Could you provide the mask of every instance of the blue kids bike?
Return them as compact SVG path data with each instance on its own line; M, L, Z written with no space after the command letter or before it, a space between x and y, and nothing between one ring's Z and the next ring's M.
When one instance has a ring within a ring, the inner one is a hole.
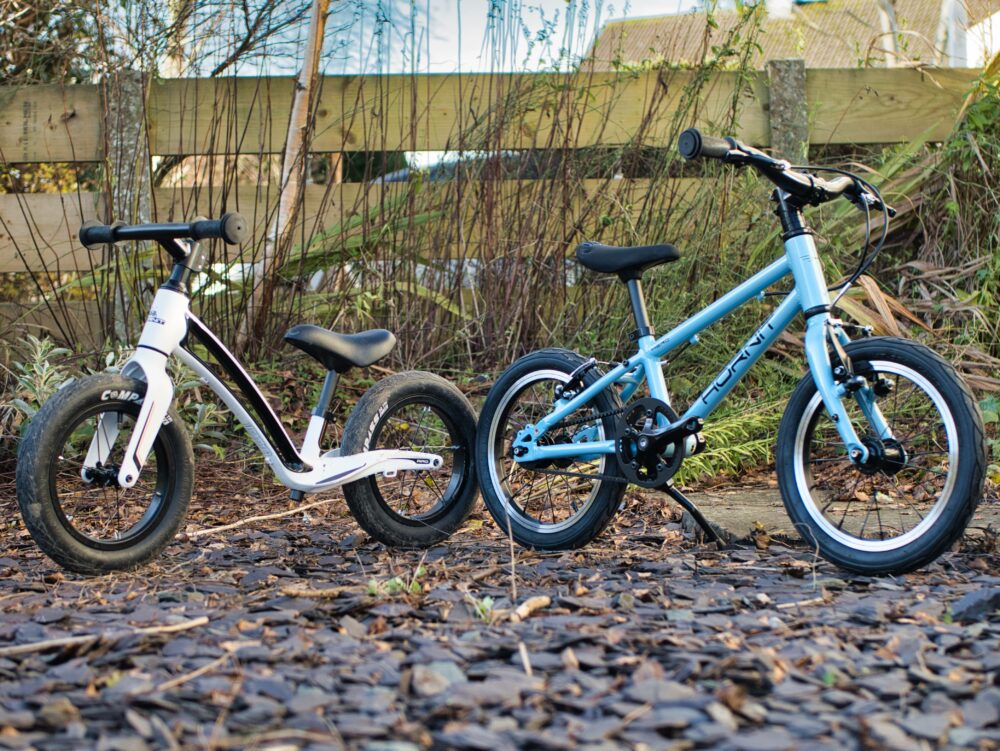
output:
M777 186L771 196L783 229L785 255L664 335L656 338L640 286L644 270L679 259L679 252L670 244L623 248L585 242L575 250L579 263L596 272L616 274L627 287L636 328L630 338L638 344L636 353L605 373L594 360L563 349L541 349L514 362L492 387L480 415L475 462L485 503L500 527L522 546L549 551L580 547L600 534L618 509L627 484L663 490L690 511L712 539L714 532L692 503L670 482L685 458L705 450L702 427L716 407L801 311L805 320L805 352L809 371L791 395L779 428L775 458L781 496L795 528L826 560L861 574L903 573L931 563L961 536L984 490L986 448L982 419L970 390L950 364L922 344L894 337L872 337L870 330L841 322L832 315L831 291L843 292L868 268L884 242L889 218L894 215L875 187L856 175L831 168L791 166L730 138L708 137L691 128L680 135L679 149L684 159L713 158L730 165L753 167ZM794 284L774 311L681 415L672 407L662 367L667 355L697 340L697 334L791 274ZM883 213L882 235L870 254L868 244L854 273L833 291L827 287L813 235L801 212L839 197L847 198L866 214L870 238L871 212ZM815 176L816 171L839 173L828 181Z

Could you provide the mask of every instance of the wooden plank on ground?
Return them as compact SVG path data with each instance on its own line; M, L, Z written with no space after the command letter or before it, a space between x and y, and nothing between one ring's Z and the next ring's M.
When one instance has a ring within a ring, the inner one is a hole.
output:
M0 87L0 161L8 163L31 162L72 162L101 160L101 129L102 115L98 87L94 85L33 85L21 87Z
M844 69L808 70L806 87L810 121L810 141L813 145L831 143L900 143L923 137L933 141L943 139L953 127L955 118L964 100L981 71L977 69L940 69L926 70L869 68L865 69Z

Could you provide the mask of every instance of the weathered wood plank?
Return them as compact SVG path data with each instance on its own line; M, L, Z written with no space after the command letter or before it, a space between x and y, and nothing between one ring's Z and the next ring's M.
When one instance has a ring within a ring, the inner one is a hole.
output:
M842 143L897 143L925 137L929 140L942 140L950 131L962 103L981 71L977 69L947 69L925 70L868 68L864 69L807 70L806 89L810 120L809 139L811 144Z
M444 231L455 232L454 214L440 220L441 232L437 232L436 218L416 225L425 237L441 241L437 254L459 251L462 246L490 242L494 253L508 252L513 248L528 252L541 243L559 243L559 231L548 237L538 236L546 222L557 221L556 230L578 232L589 229L612 214L635 217L650 191L649 180L586 180L575 184L548 180L464 182L459 200L454 182L425 184L410 199L411 183L372 185L349 183L328 186L306 185L299 235L308 240L321 231L359 236L361 227L345 228L350 219L368 215L369 230L391 223L396 229L386 235L383 242L392 243L392 234L406 232L410 215L432 212L459 212L463 218L461 235L445 236ZM49 269L61 273L89 270L99 256L81 247L76 236L81 222L99 216L100 194L38 194L0 195L0 272ZM153 199L156 221L184 221L199 216L218 216L225 211L239 211L252 223L254 240L239 250L229 249L230 257L254 258L276 205L276 192L266 186L245 185L227 193L216 187L155 189ZM700 184L698 179L684 179L657 186L659 198L673 192L677 202ZM483 204L499 202L506 210L484 217Z
M28 162L72 162L95 161L101 159L101 127L102 115L98 87L94 85L33 85L19 88L6 87L0 88L0 160L7 163Z
M679 71L625 76L609 73L562 75L557 74L334 76L323 79L314 151L474 149L487 143L493 148L567 148L628 142L641 132L644 143L666 146L683 92L693 73ZM812 143L885 143L906 141L930 131L932 139L944 137L977 69L916 70L874 69L809 70L806 77ZM232 78L228 79L172 79L151 82L148 108L152 154L229 153L280 153L291 100L291 78ZM9 162L93 161L101 159L101 106L96 85L40 85L0 90L0 159ZM764 74L751 76L750 91L740 102L739 134L745 141L769 145L769 95ZM738 74L720 71L699 98L698 115L683 123L712 128L726 120Z
M91 269L93 255L79 244L77 233L82 223L97 216L96 208L101 195L91 193L76 194L0 194L0 273L30 270L47 270L60 274Z
M491 148L572 148L597 144L621 144L631 141L641 129L644 143L664 146L674 127L672 120L693 73L677 71L630 76L605 73L566 75L553 74L330 76L323 79L312 147L313 151L476 149L488 144ZM149 105L153 154L220 153L273 153L280 152L291 100L291 79L173 79L152 84ZM766 80L755 73L740 116L740 135L750 142L766 144L769 139ZM738 74L724 72L716 74L699 98L697 123L704 125L724 120L732 105Z

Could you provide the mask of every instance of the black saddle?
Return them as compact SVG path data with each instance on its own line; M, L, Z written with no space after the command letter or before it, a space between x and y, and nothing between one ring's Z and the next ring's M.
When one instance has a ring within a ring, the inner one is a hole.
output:
M379 361L391 352L397 340L392 333L383 329L370 330L354 334L339 334L315 325L301 324L290 329L284 336L285 340L317 360L329 370L344 373L354 367L365 367Z
M594 271L606 273L617 273L623 280L639 277L643 271L654 266L675 261L680 257L678 250L670 244L630 247L620 247L603 245L595 242L588 241L579 245L575 250L577 259L583 266Z

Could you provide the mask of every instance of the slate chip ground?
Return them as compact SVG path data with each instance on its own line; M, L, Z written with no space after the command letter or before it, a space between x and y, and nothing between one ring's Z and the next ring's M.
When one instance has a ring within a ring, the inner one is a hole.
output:
M517 549L512 575L509 544L480 513L448 543L425 551L392 552L365 539L339 501L290 516L213 534L179 539L160 560L138 572L90 579L64 575L39 553L19 524L10 500L0 573L0 749L93 749L125 751L208 749L419 751L423 749L775 749L1000 749L1000 615L996 608L1000 563L997 551L953 552L921 573L895 578L856 577L816 560L807 549L776 539L719 549L695 542L666 498L629 493L626 507L607 534L582 551L545 556ZM281 512L292 507L284 493L246 472L202 468L187 532L237 521L241 513ZM513 608L540 594L551 599L515 625L509 618Z

